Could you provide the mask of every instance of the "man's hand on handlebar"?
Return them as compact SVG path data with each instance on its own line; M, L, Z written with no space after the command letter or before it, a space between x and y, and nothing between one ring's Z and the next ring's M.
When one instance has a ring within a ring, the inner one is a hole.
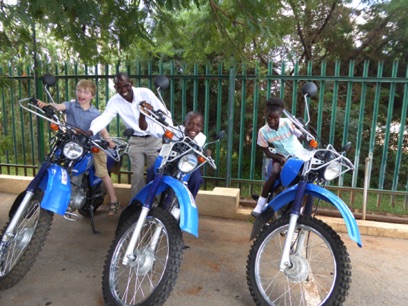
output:
M144 108L145 109L150 110L148 111L152 111L154 110L152 105L145 101L141 101L140 104L140 106Z
M109 144L109 148L113 149L114 148L116 147L116 143L114 142L110 139L106 139L106 140Z

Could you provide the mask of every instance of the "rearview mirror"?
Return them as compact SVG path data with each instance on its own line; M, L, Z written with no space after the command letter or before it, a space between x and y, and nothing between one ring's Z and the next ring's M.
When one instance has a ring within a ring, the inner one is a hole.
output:
M225 131L221 131L216 135L216 139L219 140L224 138L226 134L226 132Z
M156 76L154 80L154 84L157 89L163 90L167 90L169 87L169 79L165 76Z
M342 152L346 152L350 150L352 146L352 143L351 142L347 142L345 146L342 148Z
M41 78L42 81L44 85L48 85L46 86L51 87L55 85L56 83L56 78L51 74L44 74Z
M312 82L308 82L303 85L302 90L303 95L307 95L309 97L314 97L317 93L317 85Z

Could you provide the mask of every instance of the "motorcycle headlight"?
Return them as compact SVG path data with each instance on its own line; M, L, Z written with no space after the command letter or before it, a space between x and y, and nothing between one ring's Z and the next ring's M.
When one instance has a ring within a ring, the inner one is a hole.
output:
M63 148L63 153L66 158L73 160L77 159L82 156L84 150L83 147L78 144L74 142L69 142L65 144Z
M193 154L187 154L181 158L178 164L178 168L181 172L186 173L188 173L192 171L196 168L198 162L197 157Z
M341 166L339 162L335 161L333 162L331 162L325 169L323 173L323 176L326 181L330 181L334 179L340 175L341 171Z

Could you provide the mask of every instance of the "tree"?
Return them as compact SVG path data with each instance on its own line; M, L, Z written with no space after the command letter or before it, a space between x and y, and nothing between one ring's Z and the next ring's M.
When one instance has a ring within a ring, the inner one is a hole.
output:
M56 0L51 2L38 0L19 1L17 5L8 4L3 0L0 3L1 16L0 21L1 27L0 40L3 53L2 59L17 60L31 55L33 51L33 28L37 29L39 38L38 53L44 58L51 56L58 56L58 59L68 59L75 58L87 62L110 61L125 57L128 50L135 42L150 45L154 42L149 29L150 15L154 14L160 18L160 9L154 10L154 8L164 8L168 11L189 7L193 2L181 0L145 2L139 1L120 1L110 0L104 1ZM57 50L48 45L48 41L56 41L59 45Z
M362 0L358 7L350 7L351 0L312 0L308 1L246 0L190 0L126 1L107 0L103 1L57 0L51 2L38 0L19 1L17 6L1 0L0 5L0 47L3 53L0 59L16 60L33 56L33 29L37 30L38 52L41 59L76 59L90 63L101 61L108 62L138 58L161 58L181 60L188 62L228 61L232 58L249 63L259 60L265 63L284 59L294 61L315 61L341 59L362 61L366 59L381 60L398 57L406 61L408 9L403 0Z

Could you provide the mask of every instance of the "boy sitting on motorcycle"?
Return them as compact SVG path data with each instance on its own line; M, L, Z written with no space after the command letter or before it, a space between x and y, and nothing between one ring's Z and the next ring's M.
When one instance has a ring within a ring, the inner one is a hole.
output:
M100 112L91 104L91 100L96 96L96 86L93 81L84 79L79 81L76 87L76 101L64 102L60 104L48 104L39 100L37 102L38 107L42 108L49 105L53 107L58 111L65 113L67 118L67 123L85 131L89 130L92 120L100 115ZM106 164L107 162L107 155L102 150L98 153L93 153L95 172L96 176L100 177L104 184L110 199L110 206L109 215L115 215L119 208L119 204L113 185L111 178L109 175ZM100 133L105 140L109 142L109 147L111 148L115 147L115 143L111 141L107 130L103 129ZM93 139L100 139L100 135L96 135Z
M282 100L276 97L273 97L266 101L266 107L264 111L264 117L266 121L265 125L259 129L257 143L262 149L267 158L271 158L273 160L272 169L268 179L263 184L261 195L258 199L256 207L250 214L254 217L258 217L262 211L266 203L269 191L273 188L275 182L279 177L282 168L289 156L294 155L295 152L303 149L303 146L298 138L302 138L302 133L297 129L289 119L281 117L284 108L284 104ZM272 153L269 149L269 145L272 145L275 149L276 153Z
M193 111L190 111L186 116L183 126L180 126L180 131L184 132L185 135L193 139L202 131L203 125L203 117L201 113ZM194 198L195 198L203 181L200 169L196 169L196 170L192 172L188 181L188 187ZM146 181L147 183L154 179L154 167L152 166L147 170L147 174ZM211 153L208 149L207 155L211 155Z

